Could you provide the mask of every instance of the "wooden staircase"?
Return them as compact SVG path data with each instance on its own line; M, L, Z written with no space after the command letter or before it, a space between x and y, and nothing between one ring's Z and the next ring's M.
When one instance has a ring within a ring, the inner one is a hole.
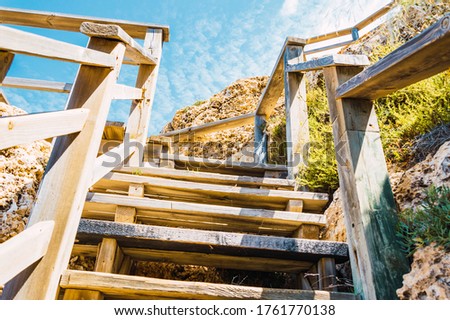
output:
M118 167L91 187L86 199L75 245L72 254L77 255L97 256L94 272L66 270L60 282L64 299L116 298L143 299L353 299L355 295L337 292L335 277L335 262L341 263L348 260L348 249L346 243L319 241L319 228L326 224L322 210L329 200L326 194L294 191L294 180L233 175L233 170L242 171L242 166L229 167L230 174L152 167L148 163L143 167ZM192 265L252 271L296 273L300 278L299 290L264 288L137 277L130 274L131 261L169 262L182 265ZM310 282L302 274L312 270L317 276ZM252 171L264 172L260 167Z

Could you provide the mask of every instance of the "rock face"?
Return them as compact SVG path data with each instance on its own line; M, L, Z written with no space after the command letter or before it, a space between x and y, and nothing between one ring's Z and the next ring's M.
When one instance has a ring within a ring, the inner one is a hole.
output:
M414 254L414 261L412 264L410 273L404 275L403 287L396 291L400 299L429 300L446 300L450 299L450 253L445 251L442 247L428 246L423 248L419 248Z
M162 131L163 133L217 121L249 113L255 110L261 95L268 81L268 76L264 76L238 80L227 87L207 100L197 102L193 105L180 109L175 115L171 122L166 125ZM183 155L209 158L224 159L231 158L235 161L244 161L249 162L253 161L253 142L254 128L253 123L245 126L233 129L225 130L210 134L203 141L195 142L182 142L178 144L178 153ZM268 123L268 132L281 120L276 116L284 112L284 97L281 97L278 102L273 116Z
M346 232L342 200L341 201L339 188L333 195L333 200L329 206L324 213L326 217L327 221L327 226L322 231L321 235L321 239L333 241L337 241L346 242Z
M417 207L422 202L425 197L425 190L429 187L433 185L437 187L444 186L450 187L450 141L446 141L433 156L431 153L425 160L417 164L403 173L395 173L391 175L391 182L396 200L399 206L400 210Z
M50 143L43 141L38 141L33 143L0 150L0 243L5 241L24 230L32 206L36 198L36 192L44 172L45 168L50 152ZM0 117L6 116L24 114L27 113L18 108L0 103Z

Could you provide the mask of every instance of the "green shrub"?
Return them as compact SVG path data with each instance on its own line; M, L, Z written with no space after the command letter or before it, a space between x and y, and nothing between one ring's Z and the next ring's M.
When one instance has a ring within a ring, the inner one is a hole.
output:
M331 192L338 188L338 184L337 165L335 157L332 133L325 85L322 80L315 86L310 86L307 91L308 116L310 131L310 138L311 144L306 164L300 164L299 171L299 184L307 187L312 190Z
M409 255L412 255L417 247L427 246L433 243L444 246L447 250L450 249L450 188L446 187L436 188L432 187L427 190L427 195L421 207L414 210L406 210L401 213L398 228L398 235L401 240L404 251Z

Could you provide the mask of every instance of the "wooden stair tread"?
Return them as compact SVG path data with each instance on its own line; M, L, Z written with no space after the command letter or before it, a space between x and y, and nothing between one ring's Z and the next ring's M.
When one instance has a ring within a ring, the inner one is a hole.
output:
M255 176L264 176L265 171L277 171L283 174L287 177L287 167L284 165L264 164L253 162L242 162L209 158L193 157L176 154L177 155L169 154L161 154L160 159L163 160L170 160L175 162L175 168L180 169L193 169L210 172L219 172L227 173L232 172L237 174L241 174Z
M297 273L307 271L313 266L313 262L308 261L304 261L264 258L252 256L231 256L215 254L152 249L146 248L121 247L122 252L134 260L139 261L146 261L168 263L172 263L182 265L192 265L212 267L223 269L228 269L252 271ZM98 244L92 245L75 244L71 255L80 255L92 257L97 257Z
M77 237L80 244L96 244L104 237L115 238L121 246L130 247L205 253L236 256L252 256L277 259L317 262L321 257L334 257L338 263L348 261L348 247L346 243L267 236L244 234L229 232L211 231L132 224L85 219L81 219L79 226Z
M200 201L213 204L227 203L227 205L257 207L263 207L269 209L273 209L284 210L288 200L303 200L304 210L312 212L320 212L328 201L328 195L323 193L302 192L283 190L258 189L254 188L228 186L186 181L177 181L168 179L134 175L113 172L106 175L92 187L92 191L116 191L124 193L128 191L129 184L143 184L145 188L145 194L154 197L164 197L179 200Z
M290 235L303 224L309 224L321 226L325 226L326 220L325 215L299 212L280 211L222 206L144 198L132 197L122 195L95 193L89 193L87 197L83 212L83 218L113 221L118 206L132 207L137 209L137 220L148 224L183 227L196 227L203 229L226 231L247 232L284 235Z
M114 298L141 299L159 298L172 299L257 299L280 300L338 300L342 299L355 300L354 294L322 291L295 290L240 286L223 284L170 280L95 272L68 270L63 273L60 283L61 288L66 289L83 289L100 291L108 297Z
M119 167L113 170L116 172L132 174L137 173L140 175L188 181L199 182L206 182L218 184L227 184L243 186L253 186L276 187L287 188L285 189L293 190L295 185L295 180L247 176L215 173L208 172L194 171L174 169L154 167Z

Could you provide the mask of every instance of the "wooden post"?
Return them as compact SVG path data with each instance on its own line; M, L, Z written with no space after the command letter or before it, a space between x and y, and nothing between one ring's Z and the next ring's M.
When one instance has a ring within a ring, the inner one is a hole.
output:
M6 76L8 72L14 58L14 54L10 52L2 51L0 51L0 84L2 83ZM2 91L0 89L0 102L5 102L3 103L9 104L9 103L6 97Z
M128 121L126 132L131 140L135 140L138 144L142 145L142 153L147 141L148 129L155 92L162 51L163 37L163 30L159 29L148 29L144 43L144 49L150 49L152 56L157 59L156 65L140 65L136 85L137 88L142 88L143 92L143 99L135 100L132 104ZM138 149L130 158L127 165L137 167L142 163L143 157L138 146Z
M396 299L396 291L402 284L402 275L408 271L408 264L400 249L395 235L396 217L396 207L388 176L387 168L380 138L380 133L374 108L371 101L360 99L335 99L336 88L361 71L361 67L338 67L334 66L324 69L335 146L341 191L343 200L348 241L355 289L355 293L366 299Z
M50 246L46 254L33 270L20 274L6 285L3 294L2 299L55 299L58 293L60 276L67 267L75 238L89 184L92 178L94 164L109 110L114 87L121 67L125 51L125 45L119 41L105 39L91 38L88 45L90 49L101 51L111 55L116 64L113 68L81 65L72 91L69 97L66 109L86 108L90 111L85 126L79 134L73 134L57 138L39 191L38 198L29 220L28 227L45 220L55 220L55 227Z
M286 132L287 154L287 158L289 178L292 179L298 174L298 166L306 160L303 155L305 151L304 149L309 142L309 130L307 109L306 100L306 87L305 78L303 73L297 73L285 72L285 98L286 120ZM284 57L284 67L304 61L303 52L303 46L297 45L287 45Z
M120 249L117 245L117 240L109 238L104 238L99 246L94 271L99 272L111 273L115 271L114 268L115 267L116 255ZM103 300L103 295L100 291L87 290L67 289L64 294L64 300Z
M255 133L254 140L254 162L263 164L268 162L268 137L265 131L266 125L266 115L256 115L254 120L255 124L254 133Z
M323 258L319 260L317 268L319 277L319 290L337 292L336 281L336 266L334 258Z

